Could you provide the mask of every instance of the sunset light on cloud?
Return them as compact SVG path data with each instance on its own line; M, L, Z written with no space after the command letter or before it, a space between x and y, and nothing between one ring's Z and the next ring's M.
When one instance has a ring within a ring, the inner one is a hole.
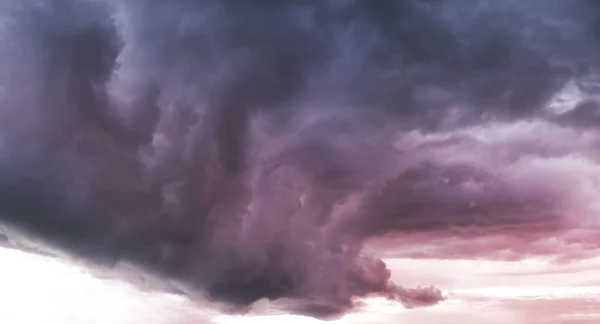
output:
M304 0L300 1L0 0L0 323L230 324L259 323L374 323L583 324L600 323L600 120L600 2L581 0L430 1Z

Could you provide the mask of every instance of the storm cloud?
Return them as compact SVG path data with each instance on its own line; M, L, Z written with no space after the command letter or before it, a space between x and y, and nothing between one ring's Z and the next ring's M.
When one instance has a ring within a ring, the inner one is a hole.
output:
M407 307L432 305L445 299L438 288L406 288L392 282L386 264L363 248L373 239L386 235L424 239L408 242L418 246L451 231L481 237L498 230L509 236L512 227L549 237L592 224L597 211L595 182L598 141L595 76L600 63L600 10L594 1L322 1L127 1L105 0L49 1L12 1L0 3L0 220L78 255L109 266L122 261L133 262L164 278L179 281L216 300L243 307L261 299L285 299L290 311L324 318L352 308L357 298L377 295L400 301ZM554 108L557 94L573 83L583 101L561 110ZM504 245L484 244L485 254ZM444 251L449 257L466 254Z

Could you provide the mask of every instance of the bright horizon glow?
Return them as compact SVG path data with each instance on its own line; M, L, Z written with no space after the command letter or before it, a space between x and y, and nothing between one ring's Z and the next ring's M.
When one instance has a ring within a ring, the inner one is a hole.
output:
M145 292L125 282L96 278L83 268L53 258L0 247L0 259L3 265L0 275L0 284L3 288L0 298L4 310L0 314L0 323L23 324L85 323L96 324L136 324L141 322L153 324L194 324L203 323L226 324L249 324L268 323L310 324L322 322L309 317L293 315L234 315L218 314L215 310L205 309L181 296L155 292ZM453 288L447 291L449 300L429 308L408 310L396 303L380 298L371 298L363 301L364 305L355 311L329 323L352 324L369 322L394 323L397 318L408 324L429 320L435 323L449 323L450 319L473 318L481 307L497 306L487 311L499 312L507 319L515 315L500 307L502 303L534 301L541 302L579 300L600 301L600 285L586 285L593 275L580 276L580 283L562 287L560 271L544 275L533 285L522 285L522 278L550 269L552 265L539 260L528 260L520 262L449 260L408 260L392 259L387 261L396 275L421 273L423 278L412 277L408 281L440 281L439 273L421 270L436 264L448 267L448 278L454 277ZM595 269L600 259L582 261L579 265ZM593 317L593 314L582 314L581 318ZM471 277L468 283L462 280L466 275ZM564 265L565 270L576 265ZM514 323L520 323L517 315ZM518 269L521 274L515 274Z

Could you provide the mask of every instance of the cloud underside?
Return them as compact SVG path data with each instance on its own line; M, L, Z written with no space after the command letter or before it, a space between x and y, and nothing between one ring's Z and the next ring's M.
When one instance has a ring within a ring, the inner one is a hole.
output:
M0 3L0 220L79 256L108 265L127 260L165 278L181 281L197 292L240 308L264 298L286 300L290 311L320 317L339 315L352 308L358 297L384 296L410 307L434 305L444 299L440 289L404 287L391 281L389 268L364 246L378 240L389 252L412 257L518 259L532 254L566 260L588 257L595 249L598 180L597 77L599 51L598 7L594 1L480 1L475 5L461 0L384 2L346 1L243 2L237 1L106 1L14 1Z

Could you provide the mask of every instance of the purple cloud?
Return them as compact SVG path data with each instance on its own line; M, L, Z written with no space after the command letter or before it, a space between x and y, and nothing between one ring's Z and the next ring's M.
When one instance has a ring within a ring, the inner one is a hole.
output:
M548 101L570 80L590 77L598 66L597 11L592 3L553 1L506 2L422 1L384 2L350 1L241 2L237 1L122 2L104 1L59 2L9 1L0 6L0 123L0 220L76 254L108 266L125 259L165 278L178 280L207 296L242 308L260 299L288 299L292 311L319 317L338 315L353 307L359 297L384 296L411 307L432 305L445 299L438 288L405 288L392 282L386 264L363 248L383 234L399 237L403 247L422 246L413 256L466 255L465 251L482 251L488 256L505 246L490 241L472 249L459 244L431 254L425 250L427 241L451 236L502 237L543 234L539 240L590 226L595 206L596 145L599 138L593 127L596 105L584 103L567 112L547 112ZM592 97L593 87L588 85L580 91Z

